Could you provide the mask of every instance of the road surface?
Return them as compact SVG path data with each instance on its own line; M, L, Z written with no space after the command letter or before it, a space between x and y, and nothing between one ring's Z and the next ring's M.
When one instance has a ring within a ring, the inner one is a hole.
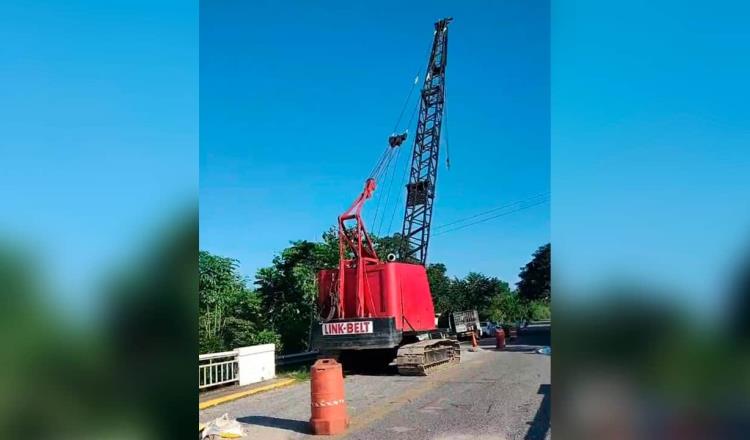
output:
M390 371L375 375L351 374L345 378L347 404L352 423L344 438L368 440L383 439L437 440L550 439L550 357L535 353L535 347L549 344L549 326L540 326L521 333L517 344L508 345L508 351L494 351L494 339L486 338L481 341L483 350L471 353L463 344L461 364L424 377L407 377L395 375ZM309 433L310 401L309 381L246 398L201 411L200 422L204 423L225 413L241 422L248 439L290 439L313 438Z

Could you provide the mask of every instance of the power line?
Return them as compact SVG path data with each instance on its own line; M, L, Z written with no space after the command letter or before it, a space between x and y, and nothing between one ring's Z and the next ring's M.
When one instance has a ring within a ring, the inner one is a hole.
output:
M541 198L544 199L549 197L549 193L540 193L525 199L512 202L479 213L444 224L434 227L436 230L460 223L498 211L520 204L525 203L536 201Z
M512 214L521 211L537 206L547 203L550 199L546 198L529 204L522 204L517 208L510 211L504 212L469 223L458 226L434 233L433 236L437 236L478 224L486 222L494 219ZM518 203L523 203L521 202L515 202Z

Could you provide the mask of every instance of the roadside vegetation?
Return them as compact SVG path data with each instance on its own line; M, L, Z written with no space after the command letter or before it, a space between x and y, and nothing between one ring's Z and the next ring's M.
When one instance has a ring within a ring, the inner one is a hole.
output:
M300 381L310 380L310 364L305 364L307 365L301 366L291 367L288 369L281 367L277 369L277 376L280 377L291 378Z
M338 267L338 239L334 229L323 233L321 242L295 241L273 258L270 265L258 270L253 281L240 275L237 260L201 251L199 257L200 282L199 287L199 347L201 353L225 351L241 346L265 343L275 343L279 352L297 352L307 350L310 344L309 328L317 320L315 275L319 269ZM481 318L505 322L514 322L525 319L550 319L550 247L549 243L539 248L519 274L520 281L513 290L506 281L473 272L461 278L447 276L447 268L443 263L430 264L427 269L436 311L477 309ZM373 237L376 250L383 259L390 253L397 253L401 241L399 235L387 237Z

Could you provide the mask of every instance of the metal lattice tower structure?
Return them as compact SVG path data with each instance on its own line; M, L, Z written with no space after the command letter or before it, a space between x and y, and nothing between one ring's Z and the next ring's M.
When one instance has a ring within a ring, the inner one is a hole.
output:
M409 182L406 187L407 193L402 236L405 241L400 256L402 261L425 264L428 248L437 174L440 138L445 100L445 75L447 60L448 24L453 18L446 18L436 22L433 42L421 95L419 114L411 161Z

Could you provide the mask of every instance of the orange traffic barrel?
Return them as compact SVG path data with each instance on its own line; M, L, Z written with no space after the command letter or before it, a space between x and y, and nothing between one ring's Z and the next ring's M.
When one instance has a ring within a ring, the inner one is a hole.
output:
M505 340L505 335L504 331L502 327L498 327L496 330L496 349L499 350L504 350L506 341Z
M341 365L335 359L319 359L311 368L311 415L310 422L313 433L319 435L333 435L343 433L349 425L349 420L345 398L343 374Z

